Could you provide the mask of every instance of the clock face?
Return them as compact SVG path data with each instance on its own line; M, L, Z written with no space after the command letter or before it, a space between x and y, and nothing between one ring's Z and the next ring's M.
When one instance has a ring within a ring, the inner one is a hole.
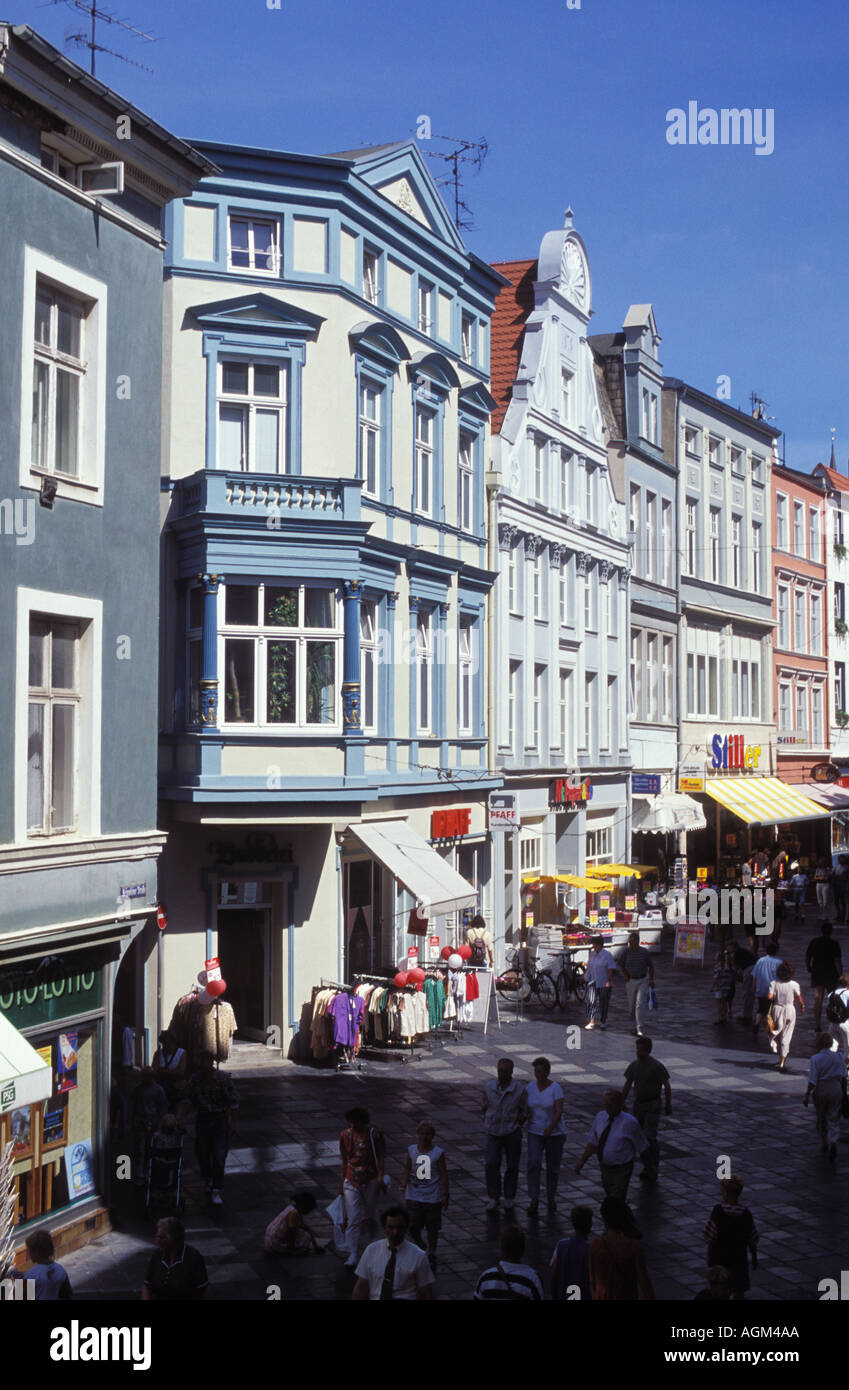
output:
M563 252L561 270L561 278L564 291L567 297L579 306L584 307L586 298L586 275L583 258L577 245L572 241L567 241Z

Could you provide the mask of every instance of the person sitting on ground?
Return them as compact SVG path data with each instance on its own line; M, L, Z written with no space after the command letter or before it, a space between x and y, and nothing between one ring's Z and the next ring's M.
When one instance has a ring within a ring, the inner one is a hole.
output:
M52 1237L48 1229L42 1227L32 1232L26 1237L25 1244L28 1256L33 1265L24 1274L13 1270L13 1277L35 1283L34 1301L48 1301L67 1300L72 1297L70 1281L66 1271L62 1265L55 1262L55 1249Z
M590 1233L592 1226L592 1210L585 1206L574 1206L569 1214L575 1235L561 1239L555 1248L550 1267L550 1285L552 1301L570 1301L576 1296L585 1301L590 1299L589 1266Z
M500 1240L500 1251L501 1257L497 1263L483 1272L477 1282L474 1299L479 1301L500 1300L519 1300L544 1301L543 1287L535 1270L530 1266L521 1262L525 1248L525 1234L518 1225L509 1225L502 1230Z
M266 1254L282 1257L304 1256L314 1252L323 1256L325 1250L318 1242L312 1230L306 1225L304 1218L316 1209L316 1199L310 1192L299 1192L292 1196L288 1204L269 1224L265 1231L264 1246Z

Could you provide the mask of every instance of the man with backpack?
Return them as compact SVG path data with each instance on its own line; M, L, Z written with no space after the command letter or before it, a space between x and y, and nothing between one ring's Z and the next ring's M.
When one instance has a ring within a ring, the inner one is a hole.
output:
M832 1032L842 1052L847 1068L849 1068L849 974L842 974L837 985L826 998L826 1017L832 1028Z
M820 921L820 936L812 939L806 950L805 963L810 972L814 998L814 1022L816 1031L820 1033L823 1001L824 996L832 991L836 985L842 970L842 956L839 944L832 939L832 925L827 921Z

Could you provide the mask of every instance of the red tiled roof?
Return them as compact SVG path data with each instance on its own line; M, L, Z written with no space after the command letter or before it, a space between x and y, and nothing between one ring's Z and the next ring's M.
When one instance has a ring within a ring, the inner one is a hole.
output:
M510 401L513 386L521 358L525 322L534 308L533 283L536 277L538 264L537 259L494 263L495 269L510 281L509 285L502 287L496 300L491 326L490 388L497 405L491 416L491 430L494 435L499 432Z
M835 469L826 465L817 465L821 469L823 474L827 479L830 485L841 491L849 492L849 477L841 474Z

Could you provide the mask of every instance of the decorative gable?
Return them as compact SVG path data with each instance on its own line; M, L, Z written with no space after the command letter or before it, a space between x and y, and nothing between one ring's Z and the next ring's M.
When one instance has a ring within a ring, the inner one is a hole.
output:
M262 293L258 293L191 307L186 311L206 330L231 330L241 328L255 332L264 330L282 336L316 338L325 319Z
M425 226L430 227L430 222L421 203L415 195L409 179L405 176L378 186L377 191L403 211Z

